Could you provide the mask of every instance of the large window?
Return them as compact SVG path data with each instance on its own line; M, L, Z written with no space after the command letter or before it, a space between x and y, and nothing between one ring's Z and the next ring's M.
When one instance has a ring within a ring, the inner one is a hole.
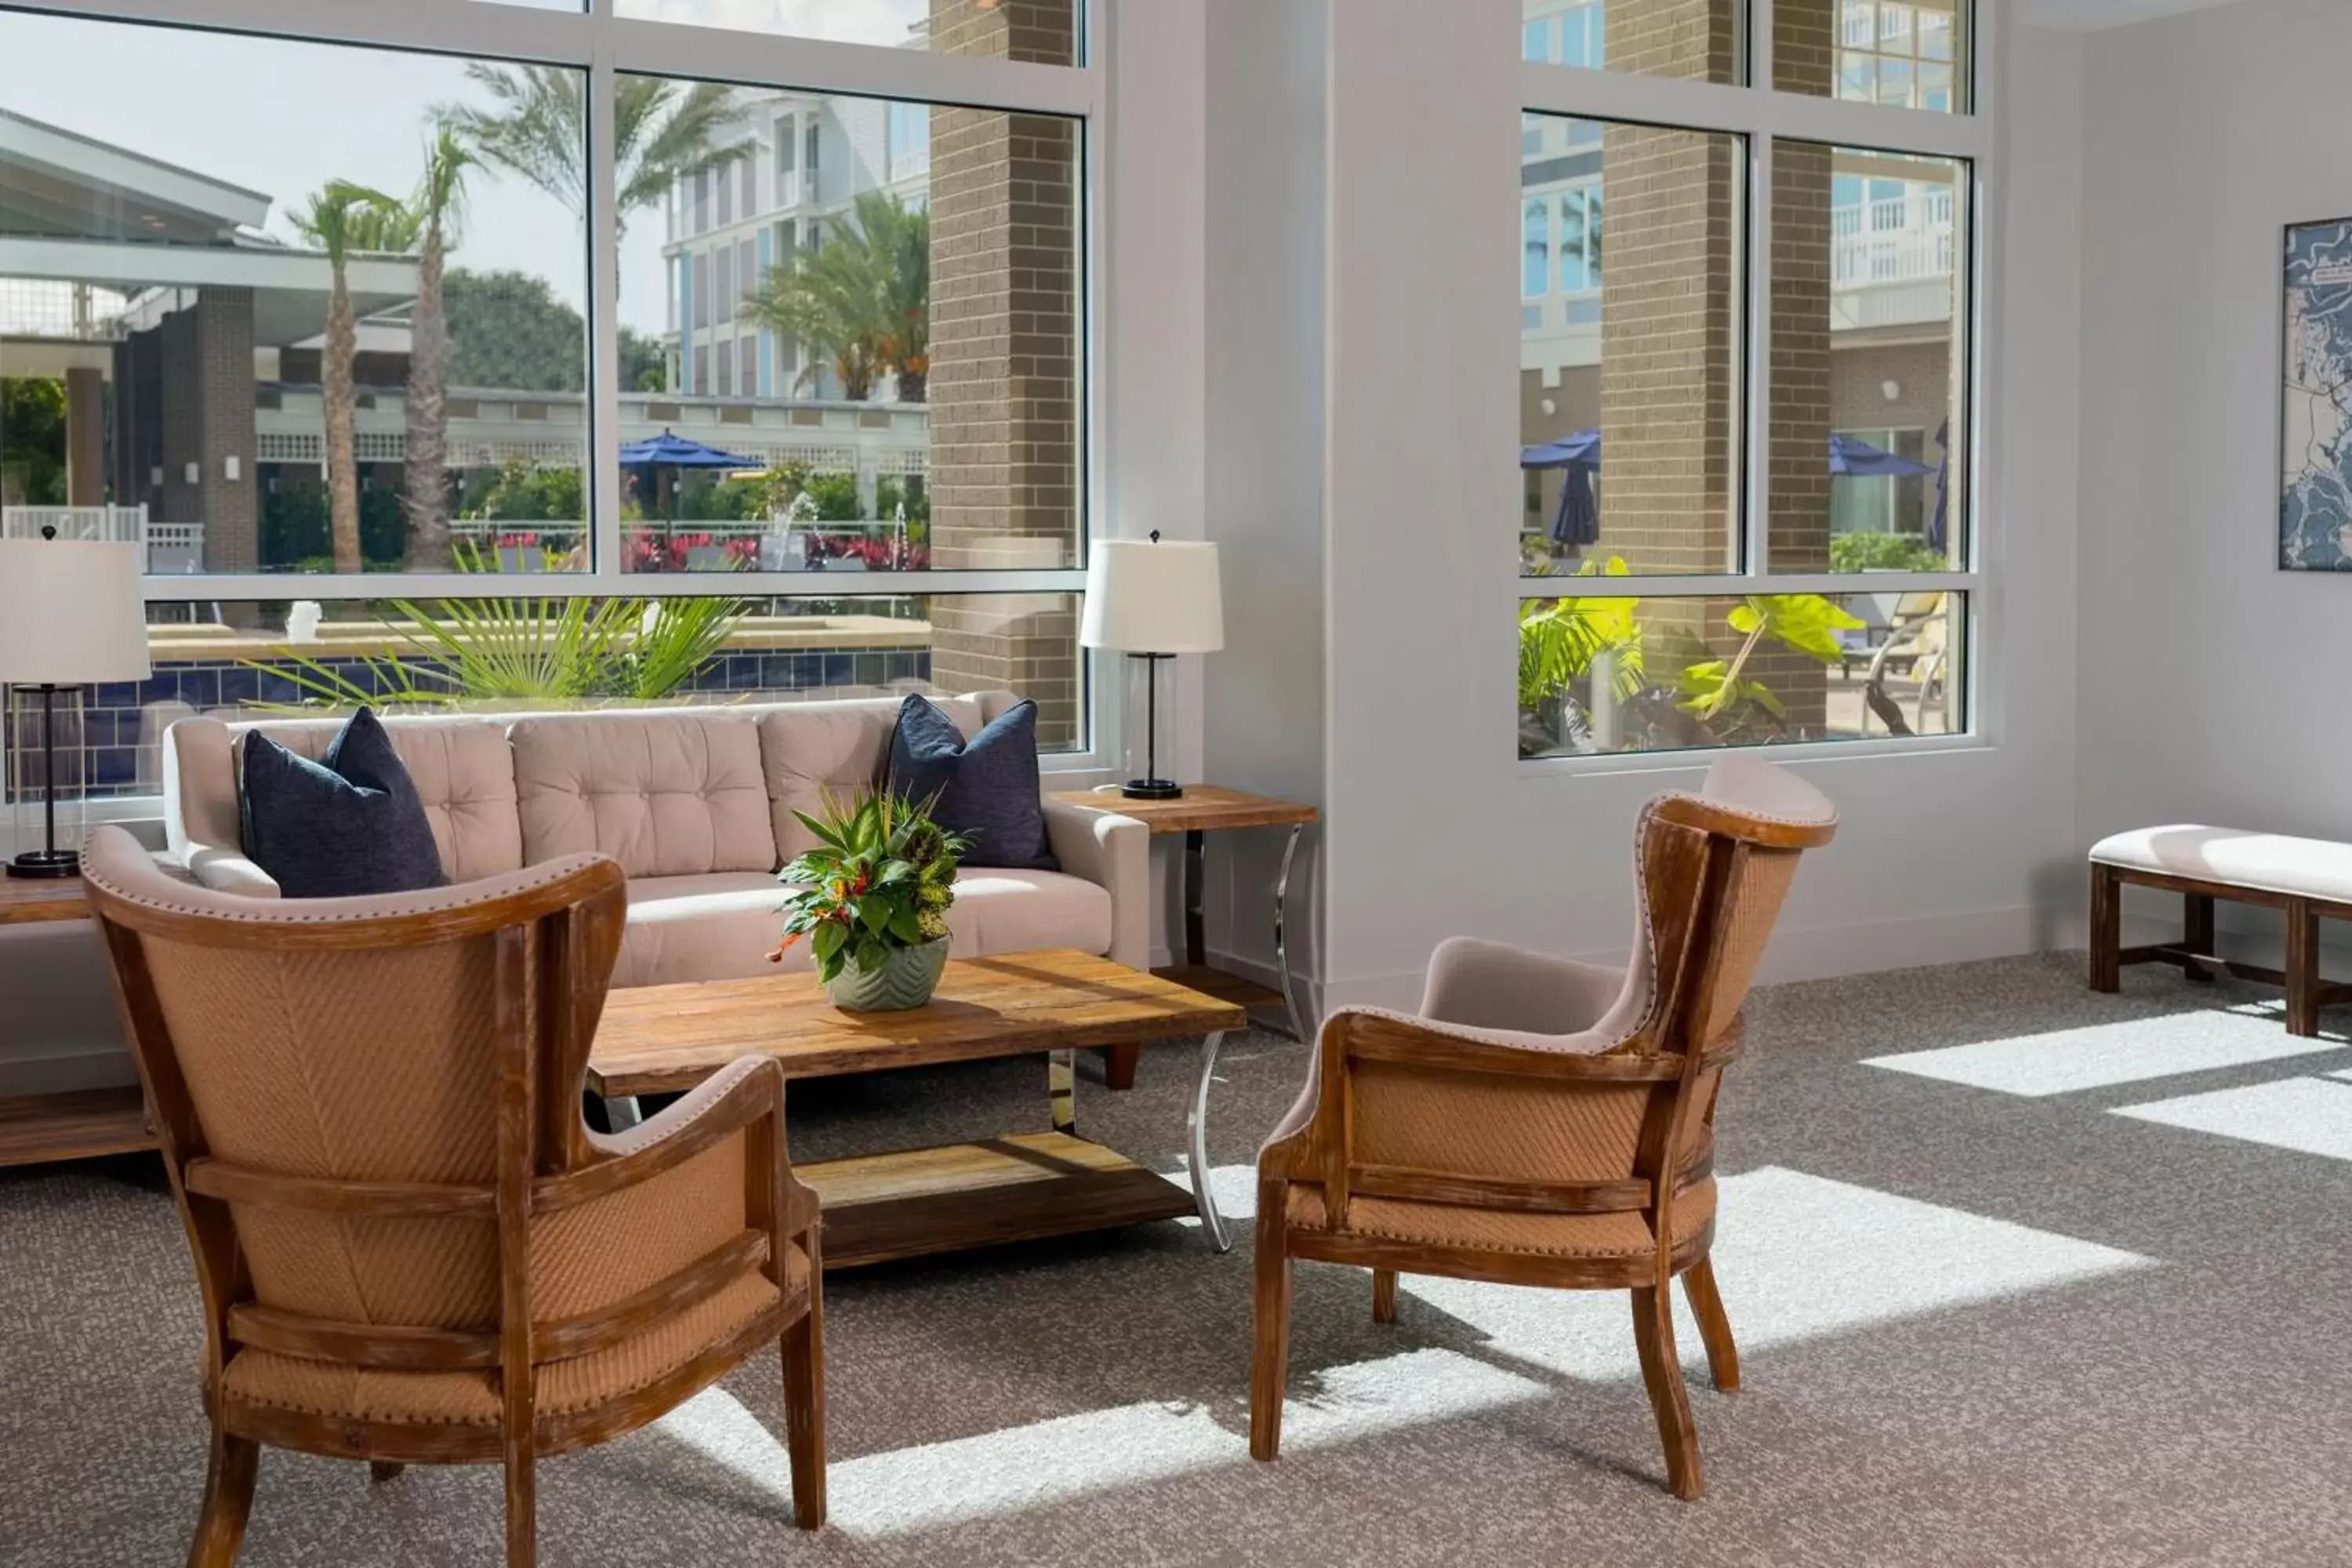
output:
M1621 0L1603 8L1527 0L1518 205L1521 415L1517 702L1519 752L1528 758L1758 744L1903 740L1969 731L1969 672L1983 634L1974 512L1973 312L1984 129L1967 110L1967 6L1875 0L1775 0L1771 38L1749 37L1739 8ZM1561 64L1693 78L1715 87L1611 85ZM1605 100L1611 119L1580 111ZM1801 105L1791 94L1847 101Z
M382 695L397 700L739 699L1016 686L1039 700L1048 744L1082 750L1090 731L1074 600L1082 584L1090 439L1082 278L1103 71L1080 60L1074 0L881 0L854 7L560 0L422 12L284 5L285 36L261 30L271 9L241 0L35 0L0 11L0 58L46 64L0 79L0 529L141 542L155 630L156 680L91 709L90 779L120 791L152 785L137 738L170 711L355 700L362 687L265 686L238 673L316 656L323 636L343 664L489 636L515 606L699 607L719 632L675 693L472 690L466 659Z
M1635 74L1690 78L1726 84L1744 79L1743 32L1745 0L1524 0L1520 55L1525 61Z

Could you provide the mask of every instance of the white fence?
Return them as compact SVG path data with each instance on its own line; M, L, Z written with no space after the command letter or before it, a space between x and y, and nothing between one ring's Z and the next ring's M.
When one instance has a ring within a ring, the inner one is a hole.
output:
M150 521L146 506L103 505L91 507L9 507L0 510L0 538L41 538L50 530L59 539L144 543L147 572L152 574L193 574L203 570L204 524Z

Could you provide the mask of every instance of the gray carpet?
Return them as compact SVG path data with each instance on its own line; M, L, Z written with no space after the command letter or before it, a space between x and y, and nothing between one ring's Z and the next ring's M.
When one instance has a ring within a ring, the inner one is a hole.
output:
M1696 1506L1669 1499L1622 1295L1570 1296L1408 1279L1399 1324L1372 1325L1365 1275L1300 1266L1286 1458L1273 1468L1247 1460L1248 1232L1221 1258L1188 1224L838 1278L828 1285L833 1525L813 1539L789 1527L773 1363L763 1358L651 1430L542 1468L542 1561L556 1564L1246 1563L2129 1564L2352 1563L2352 1075L2341 1012L2315 1051L2283 1036L2274 993L2130 971L2121 998L2086 994L2074 958L2019 959L1774 989L1752 1004L1751 1047L1725 1091L1717 1271L1746 1362L1746 1392L1715 1394L1687 1319L1681 1336L1710 1494ZM57 1567L179 1563L204 1468L194 1292L176 1219L144 1163L0 1173L0 1562ZM267 1454L246 1564L458 1564L496 1561L500 1492L492 1469L414 1470L379 1488L355 1465ZM803 1158L1043 1124L1042 1065L1019 1063L795 1089L793 1143ZM1215 1101L1219 1184L1245 1222L1248 1159L1299 1081L1301 1048L1255 1034L1230 1051ZM1189 1053L1170 1049L1128 1096L1081 1084L1081 1129L1177 1171Z

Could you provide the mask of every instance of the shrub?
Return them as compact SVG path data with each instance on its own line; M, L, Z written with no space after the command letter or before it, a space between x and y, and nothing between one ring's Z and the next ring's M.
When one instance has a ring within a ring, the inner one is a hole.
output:
M1831 570L1841 573L1877 570L1924 572L1949 570L1948 559L1916 535L1874 532L1835 535L1831 542Z

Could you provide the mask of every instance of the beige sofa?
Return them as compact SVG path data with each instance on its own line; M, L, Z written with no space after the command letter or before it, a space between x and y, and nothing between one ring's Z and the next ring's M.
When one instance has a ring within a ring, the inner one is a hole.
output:
M824 791L847 792L873 783L887 757L898 702L870 700L761 706L389 718L386 727L423 799L445 869L453 881L477 880L584 850L611 855L627 874L628 925L612 984L622 987L766 973L782 923L777 869L814 842L793 812L818 813ZM961 870L949 920L954 955L968 957L1053 947L1075 948L1141 969L1149 964L1149 830L1134 819L1046 799L1044 809L1059 873L973 868ZM277 885L240 850L237 746L254 730L316 759L341 725L335 719L237 722L195 717L176 722L165 735L163 763L169 855L208 888L275 898ZM968 737L1017 700L1008 693L986 692L940 702ZM808 967L804 945L786 955L787 968Z

